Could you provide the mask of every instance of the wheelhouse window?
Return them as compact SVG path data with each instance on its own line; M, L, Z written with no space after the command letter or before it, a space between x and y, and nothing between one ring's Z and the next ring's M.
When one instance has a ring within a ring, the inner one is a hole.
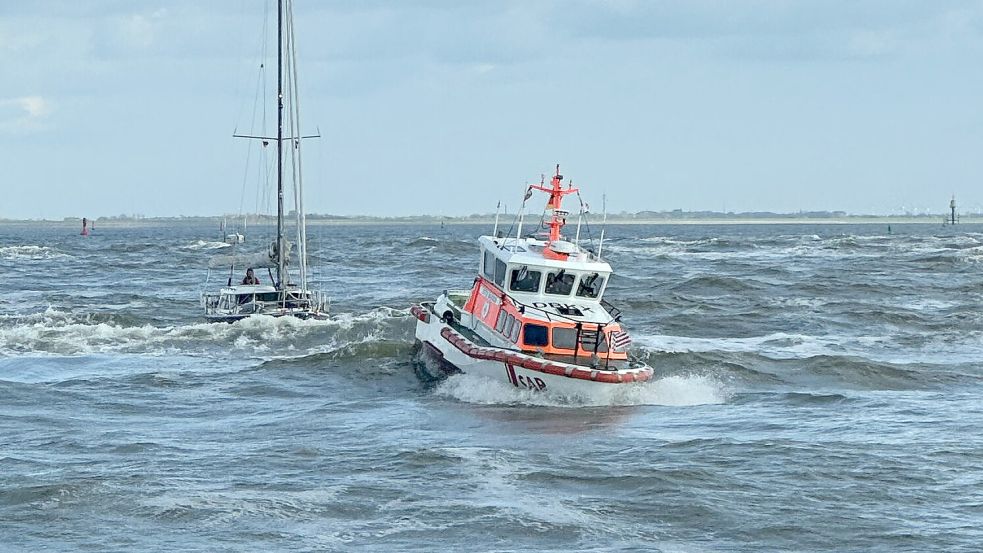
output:
M500 309L498 315L495 328L499 332L504 332L507 313L504 309Z
M542 346L544 347L548 345L548 328L545 326L528 323L524 325L524 332L523 341L525 345L537 347Z
M506 338L513 342L517 342L522 325L521 321L510 314L503 316L500 314L498 323L496 326L496 330Z
M565 328L559 327L553 329L553 347L557 349L572 350L576 349L578 337L576 328ZM586 331L580 336L580 349L589 352L608 352L608 346L605 334L603 332L599 333L595 351L595 344Z
M493 253L487 250L484 252L483 269L483 274L486 278L490 280L494 280L495 257Z
M496 258L495 261L495 267L494 280L497 285L504 288L505 280L506 276L507 266L505 262L501 260Z
M552 336L553 347L558 349L575 350L577 341L576 329L572 328L566 328L558 327L553 329Z
M518 341L522 326L521 320L516 319L511 329L511 332L509 338L513 343L517 343Z
M598 337L597 349L595 351L595 346L593 342L586 341L586 336L582 336L581 341L581 348L586 351L591 352L608 352L608 347L605 333L601 332Z
M526 292L537 292L539 288L542 272L529 270L525 265L517 269L513 269L511 273L509 289L513 291Z
M605 278L596 273L583 275L578 286L576 295L580 297L593 298L597 298L599 295L604 283Z
M546 280L545 293L556 295L568 295L571 293L576 276L570 273L566 273L564 269L557 272L552 272L548 274Z

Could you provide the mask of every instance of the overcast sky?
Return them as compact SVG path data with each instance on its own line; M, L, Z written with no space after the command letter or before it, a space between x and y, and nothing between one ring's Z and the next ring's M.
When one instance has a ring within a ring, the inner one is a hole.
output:
M514 210L525 186L559 162L596 210L604 193L610 210L843 210L854 213L898 213L902 208L943 212L952 193L966 210L983 206L983 2L904 0L469 1L295 0L302 112L306 129L320 128L323 139L305 142L307 212L388 215L489 213L500 199ZM256 129L252 117L265 17L276 14L261 0L86 1L0 2L0 217L20 218L117 215L211 215L255 209L255 192L242 193L249 144L232 138L233 129Z

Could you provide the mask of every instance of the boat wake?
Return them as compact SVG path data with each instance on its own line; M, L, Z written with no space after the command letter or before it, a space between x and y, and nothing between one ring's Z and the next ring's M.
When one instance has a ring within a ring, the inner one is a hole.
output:
M726 403L733 393L726 384L710 375L675 375L635 385L612 387L611 393L595 396L559 396L554 394L516 388L508 383L489 379L473 374L455 374L440 382L433 391L438 395L467 403L486 405L519 405L553 407L582 407L655 405L679 407Z

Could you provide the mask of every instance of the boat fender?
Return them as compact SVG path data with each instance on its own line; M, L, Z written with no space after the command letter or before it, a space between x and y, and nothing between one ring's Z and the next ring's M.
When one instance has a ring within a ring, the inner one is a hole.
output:
M590 380L592 371L586 369L574 368L572 371L570 376L581 379L586 380Z
M600 372L594 371L596 373L592 379L599 382L608 383L617 383L621 382L621 376L615 372Z
M567 376L567 368L560 365L554 364L547 364L543 372L554 375Z

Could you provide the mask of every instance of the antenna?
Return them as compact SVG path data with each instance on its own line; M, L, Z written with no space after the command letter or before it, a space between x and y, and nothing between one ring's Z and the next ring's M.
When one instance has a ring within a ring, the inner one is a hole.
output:
M577 195L580 203L580 208L579 212L578 219L574 244L579 247L579 241L581 230L581 225L584 218L585 212L585 208L584 203L578 191ZM572 187L572 180L570 184Z
M501 203L499 200L496 207L496 212L494 226L492 236L497 237L498 228L499 224L499 218Z
M597 254L598 261L601 259L601 254L603 245L604 235L606 224L606 195L602 195L602 204L603 214L602 227L599 242Z
M518 214L518 222L516 238L517 243L521 236L521 231L524 215L524 209L526 201L531 197L532 193L532 188L533 187L529 186L524 194L524 197L520 206Z

